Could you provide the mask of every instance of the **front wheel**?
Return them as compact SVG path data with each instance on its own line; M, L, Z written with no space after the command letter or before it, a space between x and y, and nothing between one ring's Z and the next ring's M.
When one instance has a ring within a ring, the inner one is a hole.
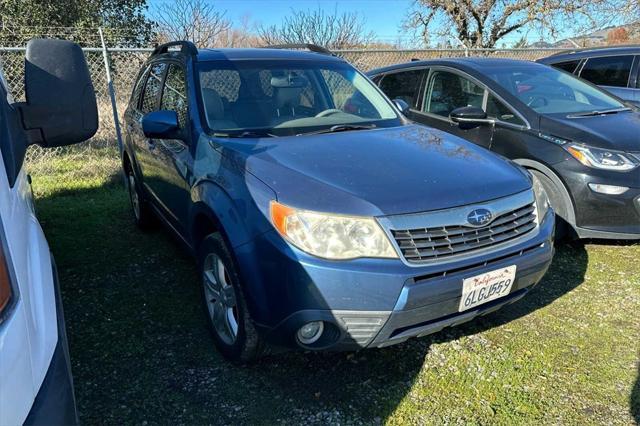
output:
M214 233L205 238L199 250L199 260L204 306L211 332L216 346L225 358L235 363L243 363L250 362L258 358L262 351L263 344L254 326L247 308L240 279L232 257L223 239L219 233Z

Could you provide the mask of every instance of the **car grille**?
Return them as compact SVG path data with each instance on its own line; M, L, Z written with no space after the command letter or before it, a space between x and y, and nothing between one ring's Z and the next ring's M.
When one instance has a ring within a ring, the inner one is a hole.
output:
M417 263L429 260L438 259L488 247L520 237L536 227L535 203L531 203L522 207L509 211L498 216L488 225L481 227L462 226L458 225L401 230L391 230L392 234L405 259L409 262Z

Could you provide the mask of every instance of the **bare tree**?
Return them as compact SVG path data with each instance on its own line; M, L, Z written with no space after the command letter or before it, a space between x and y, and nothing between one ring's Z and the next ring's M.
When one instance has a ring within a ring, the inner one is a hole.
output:
M337 8L331 13L319 8L315 10L304 11L292 9L291 14L285 17L280 25L258 26L257 33L264 45L291 43L311 43L323 46L330 49L341 49L359 47L366 45L375 39L374 33L365 31L365 19L355 12L338 13Z
M171 2L161 3L157 8L153 17L158 24L158 37L160 42L171 40L190 40L199 47L212 47L226 44L224 38L232 28L231 21L226 18L226 11L220 11L211 3L201 0L175 0Z
M569 28L579 33L587 30L601 28L609 24L614 20L626 16L630 19L634 19L638 12L638 0L414 0L413 8L409 12L404 24L404 28L416 30L418 36L427 44L431 41L432 36L447 36L456 38L467 47L475 47L490 48L495 46L498 41L521 30L536 28L556 36L558 27L564 30Z
M221 46L233 48L244 47L253 47L258 46L261 44L258 36L252 31L251 26L252 26L250 16L246 14L241 17L239 22L220 35L219 40Z

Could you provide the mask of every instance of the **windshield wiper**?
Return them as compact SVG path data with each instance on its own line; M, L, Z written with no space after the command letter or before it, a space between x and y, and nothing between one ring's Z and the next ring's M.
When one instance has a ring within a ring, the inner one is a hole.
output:
M243 131L241 132L235 133L217 132L213 135L217 137L234 138L251 138L274 137L278 137L277 135L264 131Z
M601 115L615 114L620 112L629 111L632 109L624 106L623 108L619 108L606 110L596 110L588 112L581 113L577 113L568 115L569 118L578 117L598 116Z
M329 128L308 132L300 133L295 136L308 135L312 135L328 133L333 133L346 131L359 130L370 130L376 128L376 125L373 124L369 125L347 124L342 124L338 125L334 125Z

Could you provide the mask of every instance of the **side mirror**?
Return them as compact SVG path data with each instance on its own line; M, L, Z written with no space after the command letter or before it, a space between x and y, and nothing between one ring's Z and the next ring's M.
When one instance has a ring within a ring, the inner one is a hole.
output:
M179 137L179 123L176 111L160 110L145 114L142 118L142 127L144 135L149 138L172 139Z
M26 51L24 80L26 102L18 104L23 124L30 144L38 144L44 147L54 147L74 144L88 139L96 133L98 126L98 114L94 89L83 52L78 45L70 41L50 39L33 39L28 42Z
M401 98L397 98L393 100L393 102L398 109L399 109L402 114L406 115L409 111L410 107L408 103L402 99Z
M467 130L475 128L485 124L493 124L495 120L488 119L485 111L480 108L468 106L466 107L462 107L455 109L450 113L449 118L462 129Z

